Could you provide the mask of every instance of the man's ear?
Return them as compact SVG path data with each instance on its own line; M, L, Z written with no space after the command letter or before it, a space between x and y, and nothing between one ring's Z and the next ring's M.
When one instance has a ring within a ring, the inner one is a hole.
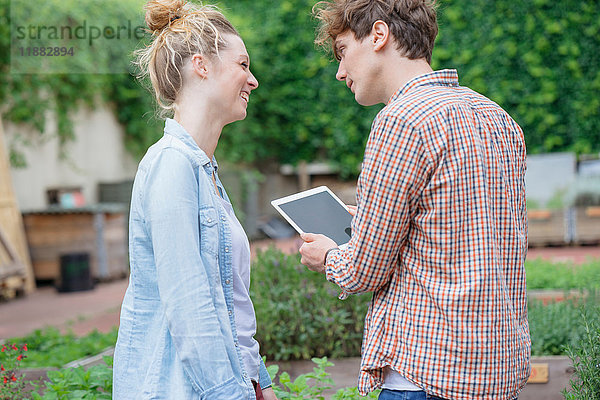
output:
M390 39L390 33L389 26L385 22L381 20L377 20L373 25L371 33L371 37L374 51L378 51L382 50L386 46Z
M195 74L196 74L202 78L207 78L209 69L209 63L207 58L199 54L194 54L191 59L192 64L192 68Z

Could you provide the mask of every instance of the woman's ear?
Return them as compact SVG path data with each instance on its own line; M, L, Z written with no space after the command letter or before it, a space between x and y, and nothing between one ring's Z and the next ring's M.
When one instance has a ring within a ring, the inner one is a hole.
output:
M385 22L381 20L377 20L373 25L371 33L371 37L373 42L373 47L374 51L378 51L384 49L390 38L390 33L389 26Z
M209 69L209 64L207 58L199 54L194 54L191 59L192 64L192 68L195 74L196 74L202 78L207 78Z

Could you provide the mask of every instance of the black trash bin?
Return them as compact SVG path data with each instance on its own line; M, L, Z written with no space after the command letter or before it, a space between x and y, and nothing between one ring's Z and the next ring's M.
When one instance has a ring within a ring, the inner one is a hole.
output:
M60 256L60 280L57 286L58 292L68 292L89 290L93 289L94 286L90 268L90 258L88 253L69 253Z

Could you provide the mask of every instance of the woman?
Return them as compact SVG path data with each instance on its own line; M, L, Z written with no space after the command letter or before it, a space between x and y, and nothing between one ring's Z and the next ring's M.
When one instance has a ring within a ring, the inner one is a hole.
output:
M129 240L131 273L129 286L123 301L118 339L115 351L113 395L115 399L213 399L218 400L275 399L268 374L259 353L259 346L254 338L256 323L253 306L249 297L250 255L248 240L234 213L217 173L218 166L213 156L223 125L245 118L250 92L259 85L249 68L249 58L242 40L230 22L215 8L207 6L193 6L181 0L151 0L146 5L146 21L153 34L152 44L137 52L142 75L149 75L158 104L175 117L166 119L164 136L150 148L140 163L134 184L131 204Z

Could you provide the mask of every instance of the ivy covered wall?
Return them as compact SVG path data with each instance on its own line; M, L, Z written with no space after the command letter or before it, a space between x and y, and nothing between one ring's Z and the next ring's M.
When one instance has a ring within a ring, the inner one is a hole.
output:
M433 68L457 68L461 83L486 95L506 109L523 128L529 152L573 151L583 153L600 152L600 9L597 0L526 0L519 2L504 0L441 0L439 11L440 32L433 55ZM226 128L217 152L220 159L263 166L272 163L294 163L300 160L327 160L341 167L342 173L349 177L357 172L372 119L381 106L366 108L358 106L344 84L335 80L337 65L313 45L315 20L310 16L314 0L223 0L219 4L241 32L251 57L252 69L261 84L251 98L248 118ZM53 109L58 113L59 133L67 141L73 131L68 114L83 101L91 105L97 100L110 102L127 135L127 147L138 157L160 136L162 124L152 117L154 107L149 94L128 74L109 74L19 75L9 74L9 0L0 0L0 96L3 118L11 121L29 123L42 130L46 110ZM90 12L109 13L108 7L119 7L120 12L134 12L140 1L123 0L118 2L107 2ZM18 146L18 142L13 149L13 163L19 163Z

